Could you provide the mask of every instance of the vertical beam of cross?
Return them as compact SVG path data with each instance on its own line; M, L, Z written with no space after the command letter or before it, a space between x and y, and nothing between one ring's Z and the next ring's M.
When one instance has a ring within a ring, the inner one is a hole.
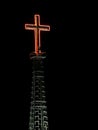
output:
M35 50L34 51L37 56L40 52L41 54L41 45L40 32L43 31L50 31L50 26L48 25L41 25L40 22L40 15L36 14L35 16L34 14L34 24L25 24L25 29L28 30L33 30L34 32L35 46Z

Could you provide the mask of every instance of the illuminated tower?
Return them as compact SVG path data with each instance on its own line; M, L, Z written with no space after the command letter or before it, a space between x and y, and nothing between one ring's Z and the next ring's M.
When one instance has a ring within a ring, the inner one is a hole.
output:
M38 15L34 15L34 19L35 23L33 24L25 24L25 29L28 30L33 30L34 32L35 43L35 47L34 52L30 53L30 57L32 64L32 82L31 97L30 114L29 126L29 130L48 130L48 124L47 107L46 102L45 89L44 72L44 59L46 58L45 53L44 54L41 50L40 35L41 30L42 31L50 31L50 26L46 25L40 25L40 16Z

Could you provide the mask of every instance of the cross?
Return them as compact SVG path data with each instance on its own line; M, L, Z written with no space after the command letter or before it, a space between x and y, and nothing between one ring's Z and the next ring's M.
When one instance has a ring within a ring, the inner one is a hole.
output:
M25 29L28 30L34 30L35 46L35 50L34 51L37 56L40 52L41 54L41 45L40 40L41 42L40 37L40 32L43 31L50 31L50 26L48 25L41 25L40 22L40 15L36 14L34 16L34 24L25 24Z

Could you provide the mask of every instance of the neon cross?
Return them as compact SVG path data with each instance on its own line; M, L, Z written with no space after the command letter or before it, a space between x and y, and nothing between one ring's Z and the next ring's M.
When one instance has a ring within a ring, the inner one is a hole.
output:
M41 54L41 49L40 36L40 32L43 31L50 31L50 26L46 25L40 25L40 15L36 14L35 16L34 14L34 22L36 23L32 24L25 24L25 29L28 30L34 30L35 46L35 50L34 51L37 56L40 52Z

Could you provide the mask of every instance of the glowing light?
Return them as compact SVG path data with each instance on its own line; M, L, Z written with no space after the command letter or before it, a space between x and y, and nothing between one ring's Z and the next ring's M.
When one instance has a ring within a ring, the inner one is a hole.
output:
M40 15L36 14L35 16L34 14L34 24L25 24L25 29L28 30L34 30L35 46L35 50L34 51L36 55L40 54L41 52L41 46L40 33L42 31L50 31L50 26L48 25L41 25L40 22Z

